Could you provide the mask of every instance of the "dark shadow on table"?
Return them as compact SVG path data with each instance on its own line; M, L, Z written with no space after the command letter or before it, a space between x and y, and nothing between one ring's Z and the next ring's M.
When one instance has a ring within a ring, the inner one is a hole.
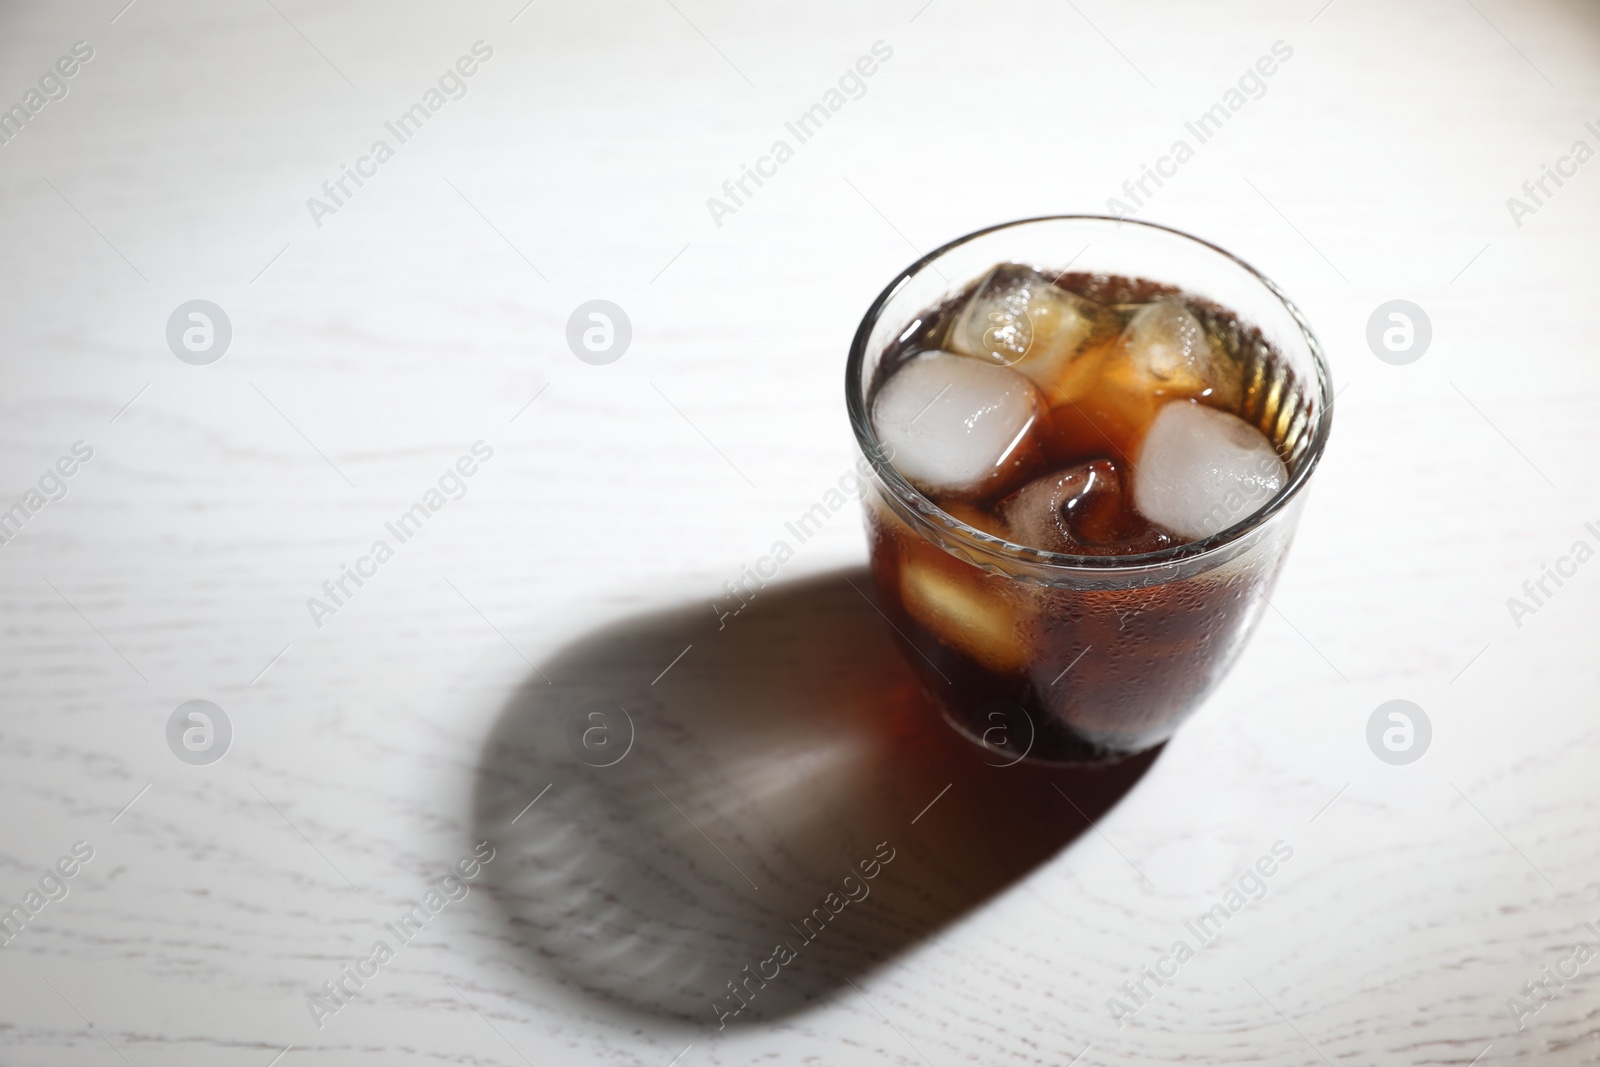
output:
M581 637L544 663L507 705L487 740L477 779L474 832L499 850L483 877L515 940L565 983L645 1012L709 1024L738 1008L728 1025L792 1013L837 989L997 894L1061 850L1131 789L1155 759L1155 752L1099 771L994 765L1010 761L956 735L920 693L884 621L868 599L872 581L863 568L789 584L771 584L720 628L710 603L628 620Z

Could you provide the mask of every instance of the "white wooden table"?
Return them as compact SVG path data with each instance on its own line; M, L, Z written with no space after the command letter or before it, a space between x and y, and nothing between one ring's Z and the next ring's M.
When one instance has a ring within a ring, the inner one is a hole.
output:
M1560 163L1596 116L1596 9L1576 2L1041 3L952 0L766 5L690 0L571 5L75 0L0 14L0 105L21 102L28 119L0 148L0 321L4 328L0 504L27 519L1 549L0 901L25 909L0 957L0 1062L10 1065L681 1064L1580 1063L1600 1061L1594 961L1563 963L1600 922L1595 644L1600 564L1582 564L1519 619L1507 604L1600 525L1600 373L1592 355L1600 163ZM915 254L983 224L1030 214L1101 210L1183 137L1195 150L1139 211L1230 247L1280 281L1322 334L1341 388L1333 440L1272 611L1228 681L1152 764L1106 777L992 769L925 717L862 583L864 544L854 503L833 515L743 612L718 627L715 603L846 471L853 457L840 391L845 347L867 302ZM581 764L567 743L573 709L594 699L628 710L633 746L609 768ZM1425 708L1434 736L1420 761L1391 767L1367 748L1367 719L1392 698ZM1424 307L1434 336L1420 360L1390 366L1367 347L1367 318L1392 298ZM624 308L633 334L620 360L591 365L567 347L568 316L595 298ZM191 699L222 707L233 732L224 759L193 766L168 747L168 719ZM191 365L168 348L168 317L191 299L222 307L233 333L222 359ZM1281 41L1293 52L1203 145L1186 130ZM1507 1001L1548 969L1578 971L1519 1026ZM883 43L803 143L786 128ZM1228 912L1228 890L1281 841L1262 899ZM1506 205L1547 163L1569 172L1518 217ZM437 899L424 896L483 840L495 857ZM726 985L758 970L772 977L737 1016ZM1187 924L1221 901L1230 918L1202 948ZM80 441L93 455L60 481L46 475ZM403 141L386 127L421 102ZM387 528L418 503L410 536Z

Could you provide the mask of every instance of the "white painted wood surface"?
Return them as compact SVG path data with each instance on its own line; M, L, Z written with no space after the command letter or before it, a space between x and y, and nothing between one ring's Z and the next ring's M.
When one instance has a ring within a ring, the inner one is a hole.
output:
M1592 131L1600 15L1581 2L973 3L967 0L761 5L685 0L563 5L76 0L0 14L0 104L16 100L81 39L95 54L0 152L1 502L8 507L80 439L95 455L1 552L0 900L15 904L79 840L94 856L0 953L0 1061L8 1065L701 1064L1582 1063L1600 1059L1592 961L1519 1031L1506 1001L1600 924L1595 643L1600 564L1586 565L1518 627L1505 603L1600 519L1600 370L1592 357L1600 164L1585 164L1518 226L1505 201ZM1268 620L1225 685L1091 832L1071 807L1094 805L1083 777L992 770L921 718L880 621L856 593L865 547L853 508L836 515L746 611L719 632L711 604L851 463L840 385L847 341L871 296L914 254L985 223L1029 214L1099 210L1281 39L1294 55L1141 212L1226 245L1276 277L1321 332L1342 388L1333 441ZM306 1003L483 838L496 858L320 1030ZM1279 840L1294 849L1266 889L1121 1028L1106 1006ZM870 887L720 1032L711 1001L884 841L895 854ZM480 439L494 457L319 630L305 606ZM319 229L305 204L480 39L494 56ZM893 55L720 227L705 205L881 40ZM614 768L582 767L565 747L567 714L590 697L629 707L636 745ZM1366 749L1368 715L1394 697L1425 707L1435 735L1422 761L1392 768ZM191 698L223 706L235 737L220 763L190 767L167 750L167 716ZM1434 341L1418 363L1390 367L1366 348L1368 314L1394 297L1427 309ZM196 297L226 309L234 339L219 363L191 367L166 350L167 316ZM634 339L618 363L588 366L563 341L572 309L598 297L626 308Z

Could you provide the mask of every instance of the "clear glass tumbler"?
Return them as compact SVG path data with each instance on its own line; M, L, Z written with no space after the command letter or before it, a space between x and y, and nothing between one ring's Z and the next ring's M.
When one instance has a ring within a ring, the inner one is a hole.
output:
M991 753L990 762L1099 763L1117 760L1163 743L1224 676L1259 619L1290 544L1308 483L1329 436L1334 396L1324 355L1303 316L1270 280L1238 258L1207 242L1159 225L1095 216L1058 216L1023 220L982 229L931 252L894 279L869 308L852 342L846 373L846 401L858 445L872 476L864 499L873 573L882 609L894 627L908 661L950 723ZM1241 327L1225 354L1239 363L1244 384L1239 414L1271 440L1290 470L1286 487L1263 508L1205 539L1137 556L1073 556L1018 545L966 524L939 508L897 471L868 418L880 358L928 312L944 304L998 263L1163 283L1234 313Z

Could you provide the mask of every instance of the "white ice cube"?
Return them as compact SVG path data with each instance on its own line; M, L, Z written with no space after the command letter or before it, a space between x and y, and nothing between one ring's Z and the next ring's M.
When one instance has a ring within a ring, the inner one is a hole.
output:
M1108 503L1115 508L1121 493L1118 474L1113 464L1106 460L1095 460L1035 479L1003 500L997 509L1013 533L1014 539L1023 544L1056 552L1074 553L1082 546L1077 528L1079 520Z
M1018 673L1026 667L1031 650L1028 635L1027 591L1018 584L963 565L933 565L913 557L903 562L900 578L901 600L907 611L943 643L966 653L990 670L1002 673Z
M1048 551L1079 555L1131 554L1158 551L1177 542L1170 533L1152 526L1141 516L1130 513L1126 504L1128 478L1112 460L1101 458L1036 478L998 503L996 509L1012 541Z
M1141 307L1133 315L1122 337L1125 349L1134 362L1149 375L1161 382L1187 386L1208 382L1214 377L1213 368L1216 361L1202 326L1193 314L1179 302L1162 300Z
M1137 458L1134 480L1134 505L1149 520L1192 540L1207 537L1247 518L1269 502L1287 484L1287 468L1265 436L1236 416L1190 401L1173 401L1162 406L1145 437Z
M962 492L979 489L1017 457L1046 410L1039 392L1028 379L1008 368L944 352L923 352L898 369L879 392L872 407L872 422L894 465L910 480L925 490Z
M1042 273L1018 264L1003 264L992 269L977 286L950 329L946 345L951 351L1006 366L1013 366L1048 390L1064 367L1096 330L1114 322L1106 308L1060 288Z

